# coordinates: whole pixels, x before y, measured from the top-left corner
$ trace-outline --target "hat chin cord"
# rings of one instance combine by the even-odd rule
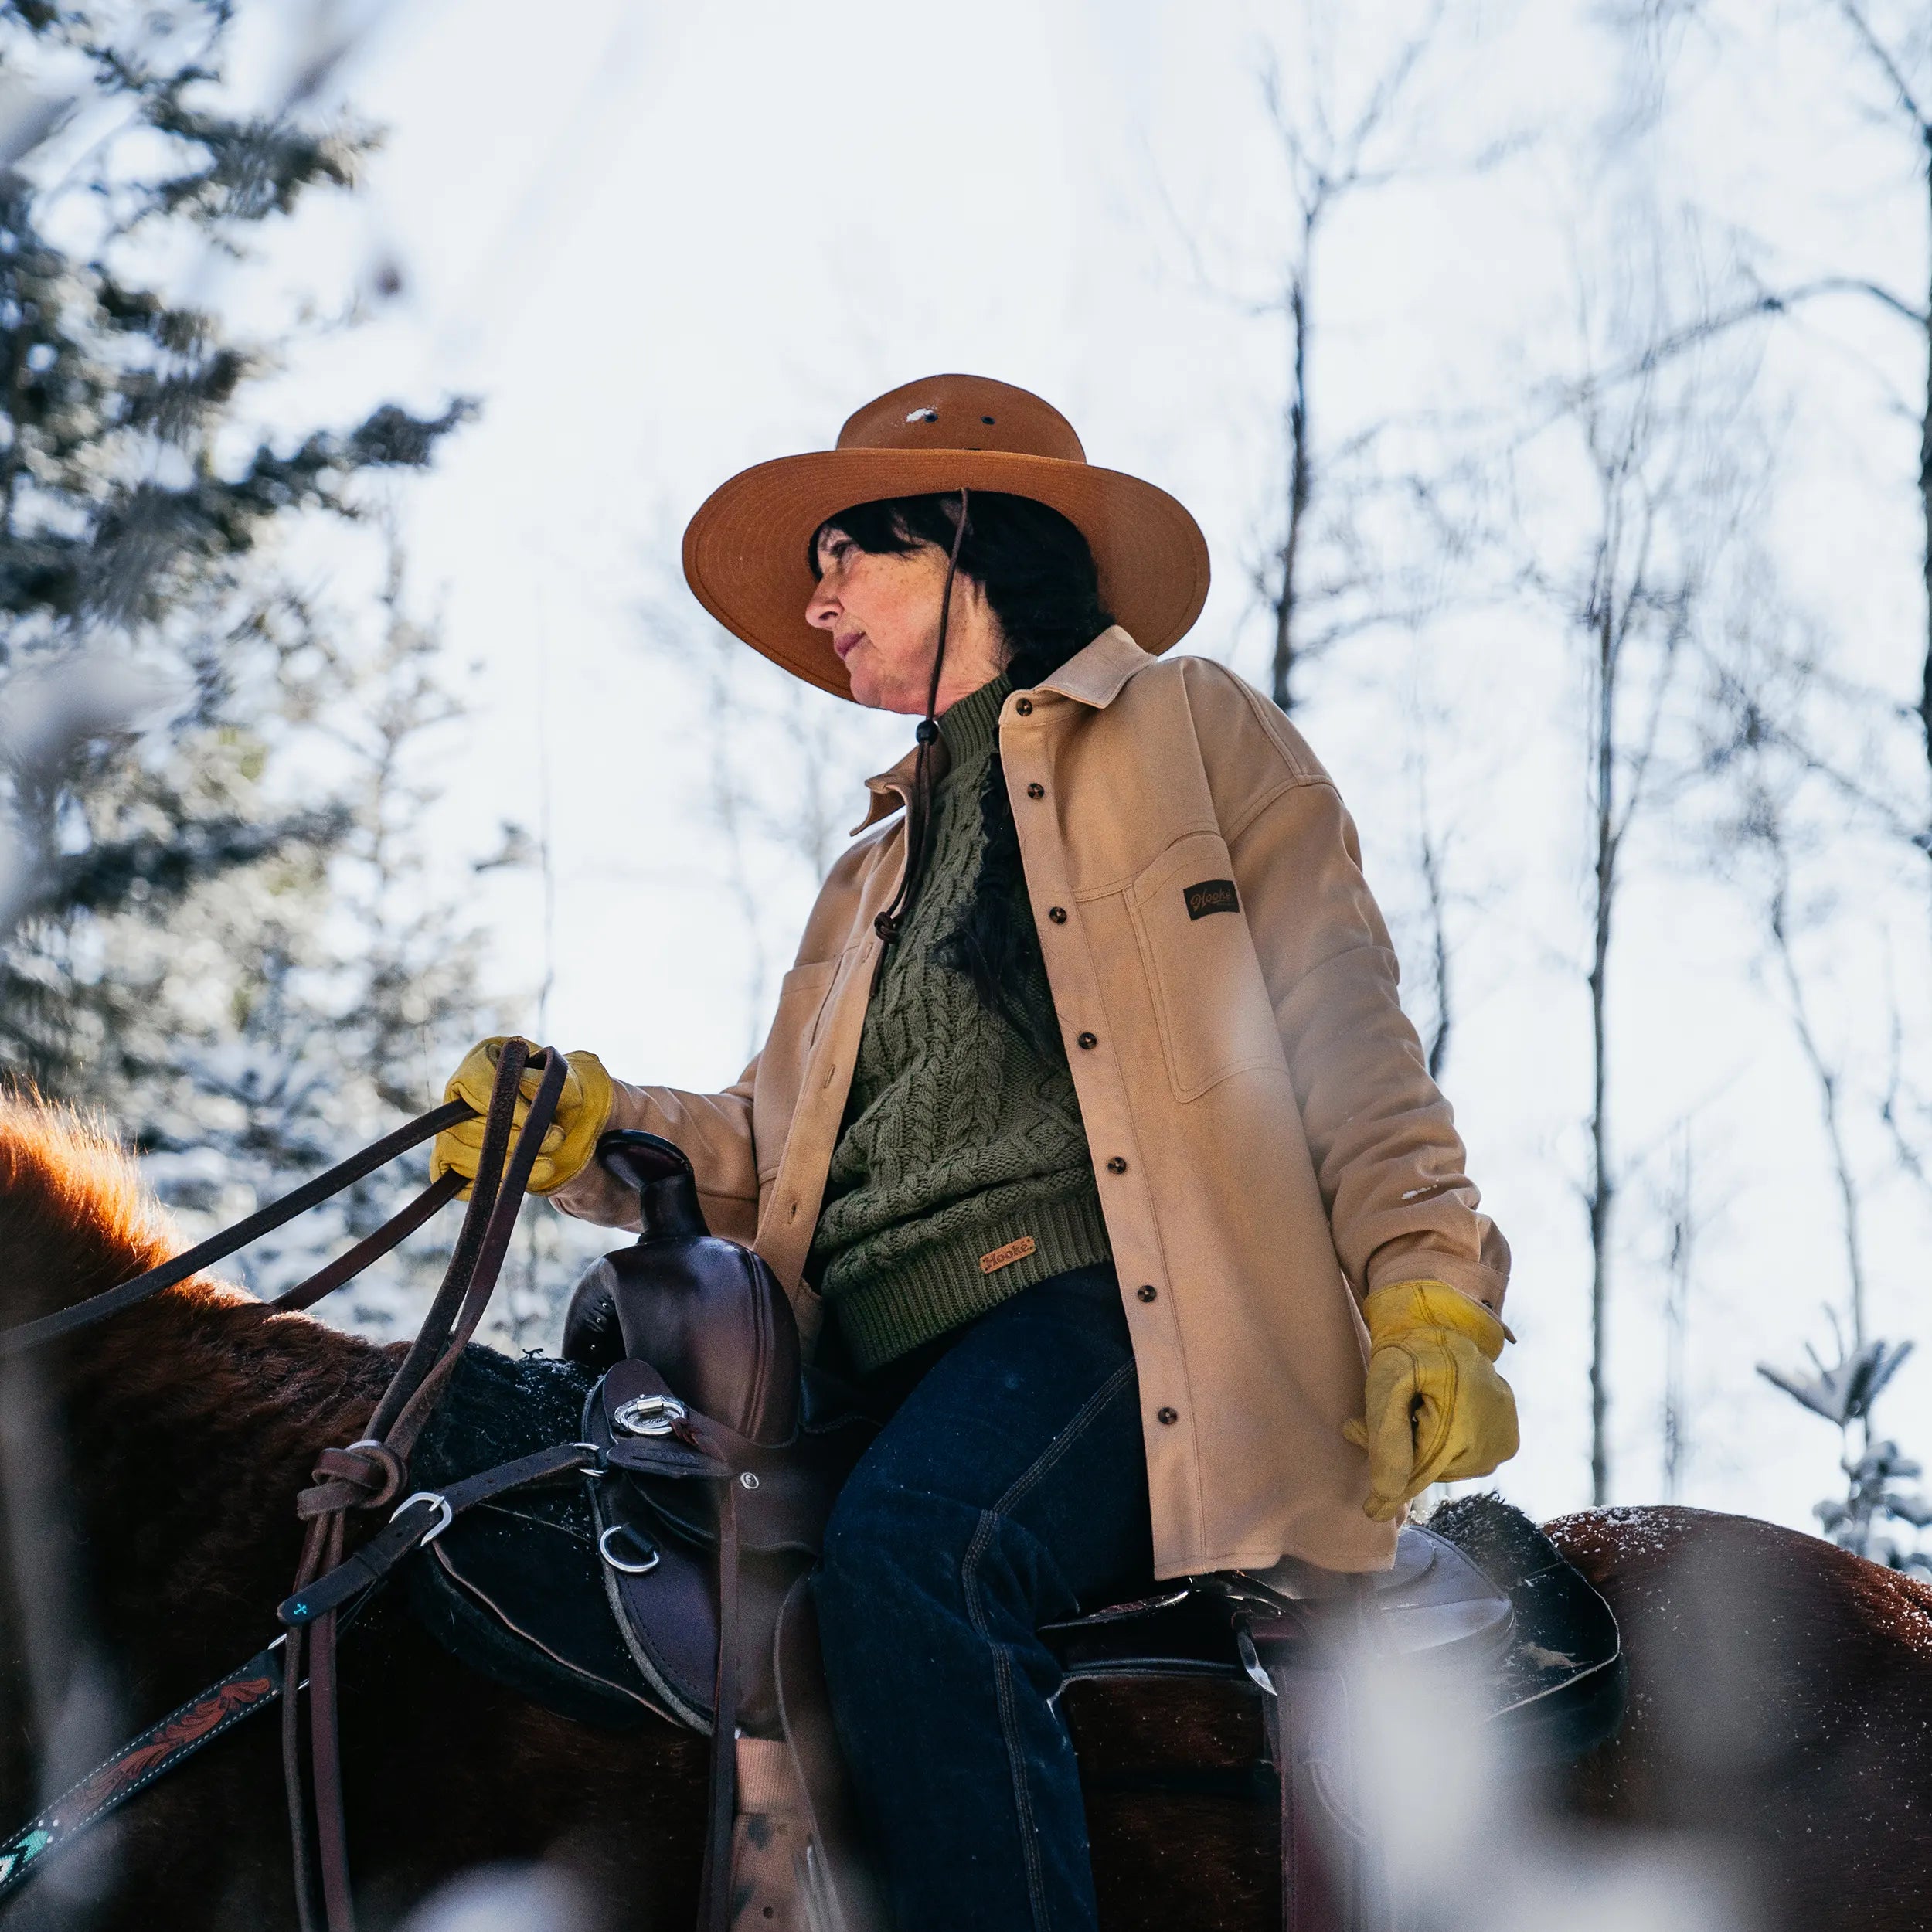
[[[945,574],[937,634],[924,713],[915,733],[917,748],[907,811],[907,856],[899,886],[890,904],[874,919],[875,932],[887,947],[897,943],[925,868],[930,827],[933,781],[930,762],[932,748],[940,736],[935,714],[947,647],[951,594],[967,526],[969,492],[964,485],[958,489],[959,514]]]

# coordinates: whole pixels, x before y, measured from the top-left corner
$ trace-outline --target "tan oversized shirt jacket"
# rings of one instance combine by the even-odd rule
[[[1250,686],[1209,660],[1151,658],[1114,628],[1039,687],[1006,699],[999,741],[1048,975],[1090,1148],[1137,1362],[1158,1577],[1270,1566],[1285,1553],[1339,1570],[1375,1569],[1392,1561],[1396,1529],[1366,1519],[1367,1458],[1341,1432],[1362,1407],[1366,1338],[1358,1299],[1375,1287],[1430,1276],[1499,1309],[1509,1257],[1464,1172],[1464,1151],[1397,998],[1397,961],[1361,869],[1357,835],[1331,780],[1297,732]],[[872,810],[819,893],[764,1048],[734,1087],[712,1095],[617,1084],[611,1123],[665,1134],[689,1155],[713,1230],[753,1243],[792,1294],[808,1345],[822,1319],[818,1299],[801,1279],[881,951],[872,922],[893,897],[903,862],[910,760],[870,784]],[[637,1226],[634,1201],[594,1165],[554,1197],[569,1213],[612,1225]]]

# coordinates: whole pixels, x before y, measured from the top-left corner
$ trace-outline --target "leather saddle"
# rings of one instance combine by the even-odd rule
[[[716,1723],[722,1592],[733,1594],[740,1648],[732,1719],[753,1732],[770,1728],[777,1714],[771,1641],[784,1599],[816,1560],[836,1492],[877,1426],[835,1383],[804,1366],[790,1301],[764,1260],[738,1243],[711,1236],[703,1219],[689,1159],[672,1142],[640,1131],[617,1131],[600,1141],[598,1157],[609,1172],[638,1191],[642,1230],[638,1244],[594,1263],[577,1286],[564,1322],[563,1357],[603,1372],[585,1406],[582,1430],[621,1478],[597,1485],[593,1498],[607,1592],[638,1665],[675,1716],[708,1733]]]
[[[853,1846],[856,1838],[824,1693],[808,1583],[838,1489],[878,1427],[848,1390],[804,1362],[789,1298],[761,1257],[708,1231],[689,1158],[672,1142],[644,1131],[623,1129],[603,1136],[597,1155],[608,1172],[638,1192],[641,1230],[638,1243],[594,1264],[574,1291],[564,1325],[563,1356],[602,1373],[584,1406],[581,1436],[602,1451],[605,1474],[591,1495],[604,1590],[635,1666],[668,1713],[713,1739],[705,1922],[722,1925],[730,1891],[730,1823],[743,1736],[783,1746],[785,1780],[801,1802],[816,1862],[807,1861],[815,1920],[832,1927],[883,1924]]]

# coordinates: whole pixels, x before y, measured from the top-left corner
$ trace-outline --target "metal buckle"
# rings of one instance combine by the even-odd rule
[[[614,1555],[608,1546],[610,1539],[619,1533],[634,1536],[638,1534],[624,1523],[618,1522],[607,1526],[600,1536],[597,1544],[598,1552],[604,1562],[614,1570],[628,1575],[640,1575],[648,1573],[661,1563],[661,1551],[651,1546],[648,1560],[642,1563],[628,1563]]]
[[[676,1424],[686,1420],[689,1412],[685,1404],[672,1396],[649,1393],[624,1403],[614,1412],[611,1419],[614,1428],[628,1435],[657,1437],[671,1435]]]
[[[417,1540],[417,1547],[426,1546],[440,1536],[453,1521],[454,1512],[446,1496],[440,1492],[424,1491],[413,1493],[398,1505],[389,1519],[392,1522],[418,1502],[434,1503],[440,1512],[440,1518]]]

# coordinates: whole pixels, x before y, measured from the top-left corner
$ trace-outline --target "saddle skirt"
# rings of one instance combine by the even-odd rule
[[[649,1363],[626,1360],[609,1369],[586,1401],[582,1433],[622,1477],[590,1485],[604,1590],[619,1631],[642,1675],[679,1720],[708,1734],[714,1723],[723,1614],[720,1556],[723,1509],[729,1509],[736,1546],[736,1619],[743,1636],[737,1664],[736,1723],[752,1736],[775,1736],[780,1716],[774,1648],[781,1607],[816,1560],[835,1495],[872,1430],[862,1417],[838,1408],[815,1427],[808,1397],[804,1420],[789,1441],[770,1447],[754,1443],[688,1409]]]

